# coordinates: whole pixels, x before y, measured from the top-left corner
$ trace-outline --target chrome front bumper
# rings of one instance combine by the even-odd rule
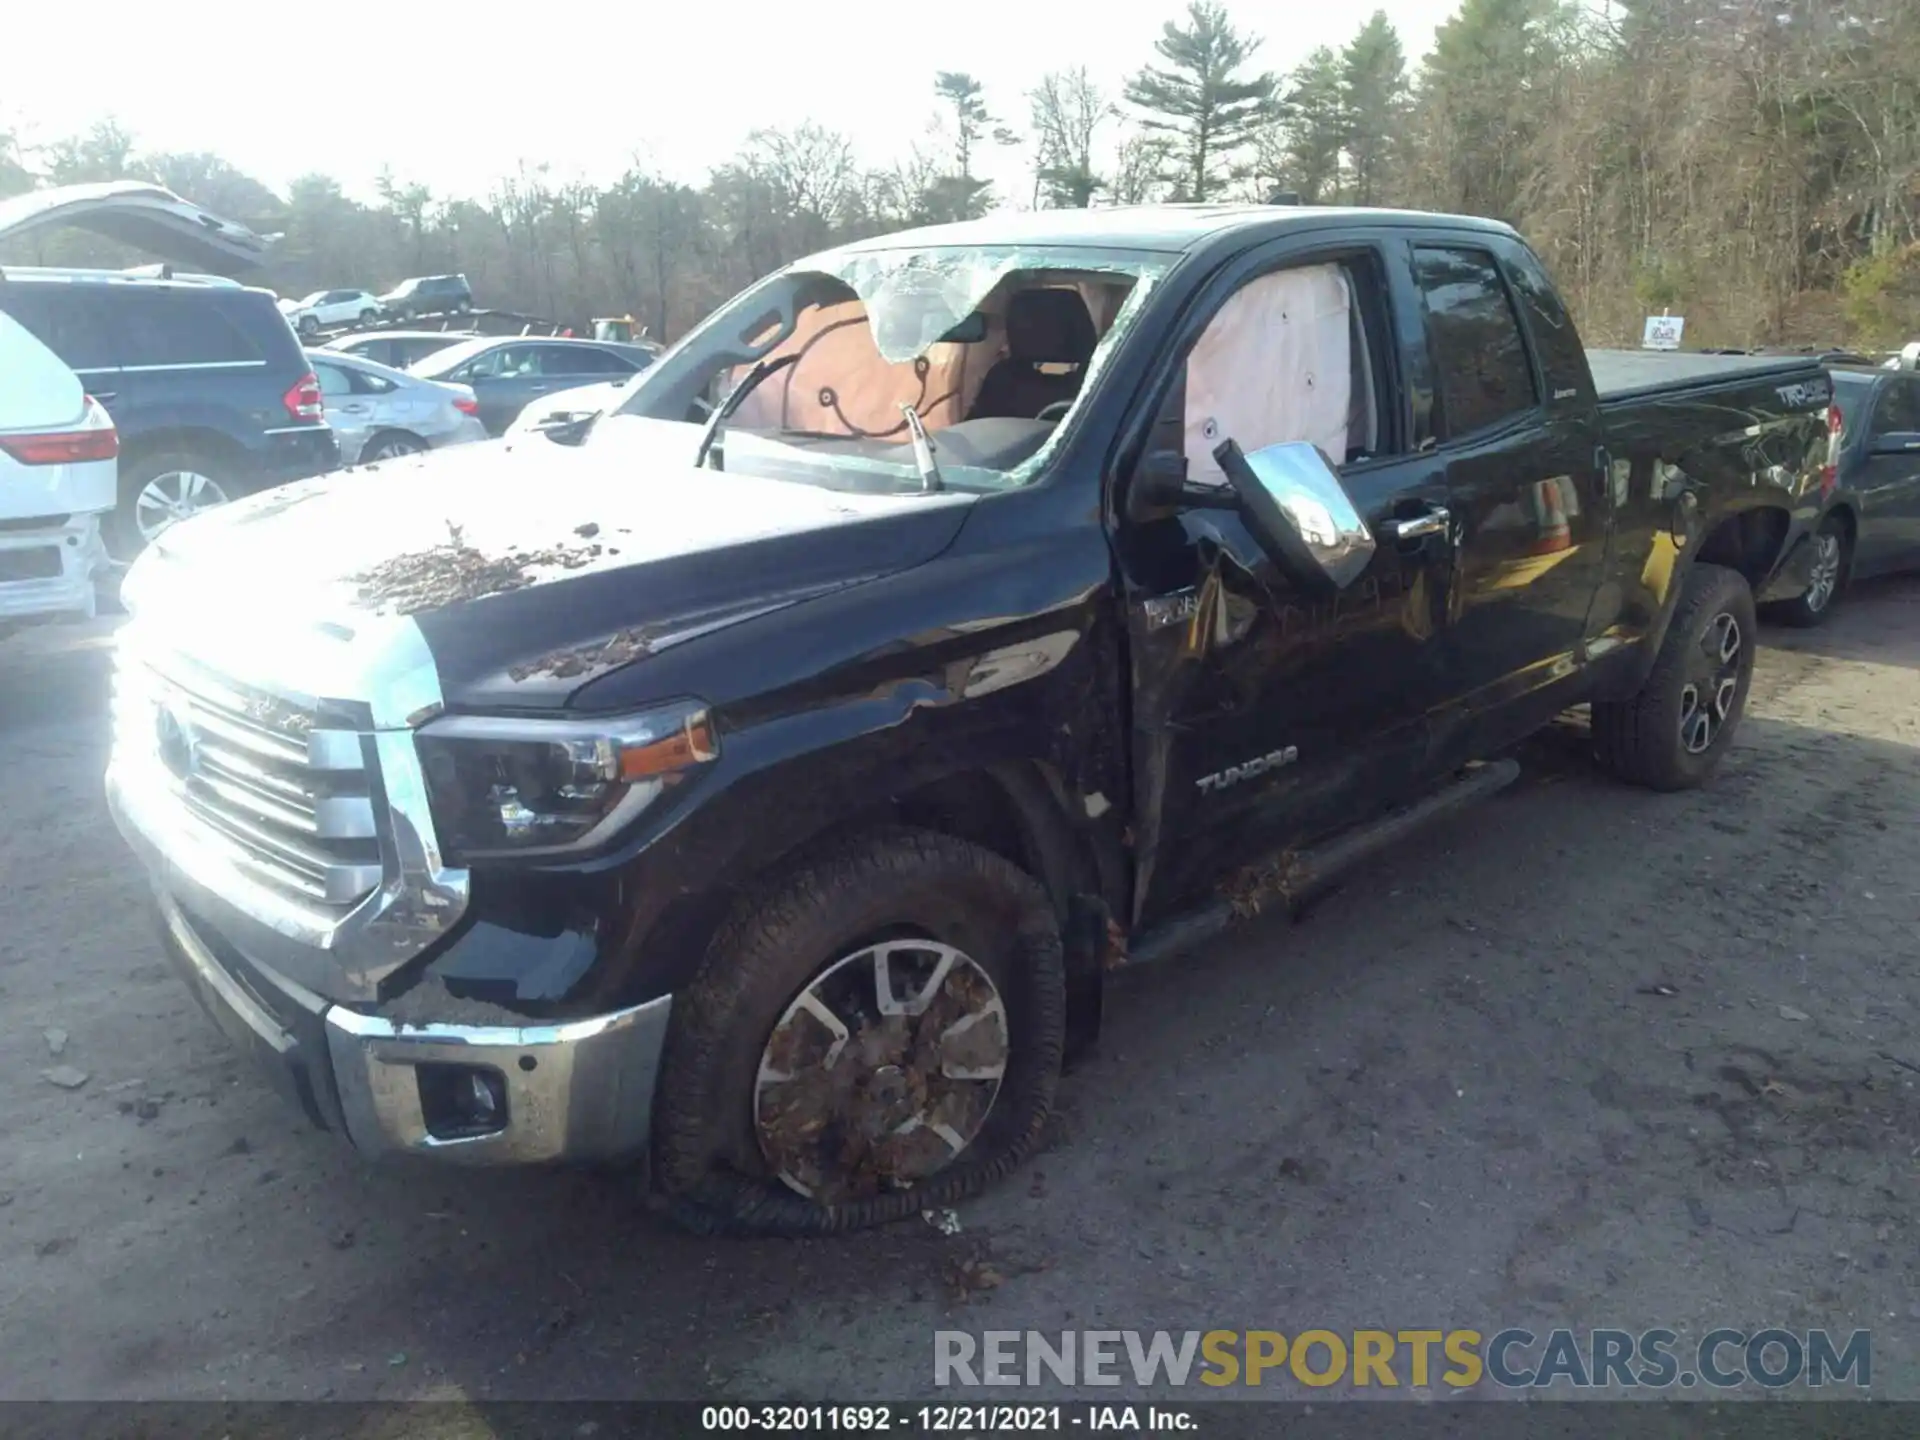
[[[241,956],[223,964],[224,943],[204,937],[167,891],[157,890],[167,953],[217,1025],[237,1046],[258,1056],[274,1081],[316,1124],[343,1132],[357,1151],[373,1156],[407,1153],[472,1164],[503,1165],[632,1157],[645,1151],[655,1087],[671,1005],[671,996],[603,1015],[544,1026],[407,1025],[336,1006]],[[421,1082],[421,1066],[448,1065],[491,1071],[504,1082],[505,1123],[488,1133],[441,1138],[428,1125]]]
[[[671,1000],[670,995],[642,1005],[578,1021],[525,1027],[410,1026],[331,1007],[326,1013],[328,1047],[347,1134],[357,1149],[366,1153],[413,1152],[478,1164],[516,1164],[629,1156],[644,1151]],[[506,1118],[503,1128],[485,1134],[443,1139],[431,1134],[424,1115],[419,1065],[444,1064],[492,1070],[505,1080]]]

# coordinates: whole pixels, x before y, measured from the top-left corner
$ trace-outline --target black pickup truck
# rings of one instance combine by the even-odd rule
[[[1357,856],[1514,775],[1513,745],[1567,708],[1588,704],[1599,763],[1656,790],[1701,784],[1728,749],[1752,676],[1755,602],[1805,586],[1805,534],[1833,480],[1829,377],[1811,361],[1587,353],[1534,253],[1503,225],[1422,213],[1203,206],[1022,215],[872,240],[801,261],[741,294],[656,362],[616,411],[573,428],[300,482],[170,528],[126,576],[108,793],[121,829],[152,873],[165,947],[225,1032],[254,1052],[309,1119],[365,1150],[482,1163],[650,1157],[650,1192],[691,1225],[785,1233],[852,1228],[953,1201],[1007,1172],[1040,1141],[1064,1059],[1095,1030],[1105,974],[1179,950],[1246,911],[1301,904]]]

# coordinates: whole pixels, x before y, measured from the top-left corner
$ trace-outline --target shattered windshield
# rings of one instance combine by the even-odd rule
[[[998,489],[1025,483],[1048,462],[1053,444],[1174,257],[1157,253],[1045,246],[977,247],[835,252],[785,270],[738,296],[656,362],[613,414],[684,424],[690,461],[716,408],[732,402],[716,432],[708,464],[844,488],[888,490],[926,482],[925,455],[916,456],[915,427],[922,429],[941,483],[959,489]]]

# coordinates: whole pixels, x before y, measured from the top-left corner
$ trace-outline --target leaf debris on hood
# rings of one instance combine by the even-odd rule
[[[449,540],[443,544],[390,557],[367,570],[349,577],[362,604],[403,616],[525,588],[535,582],[531,570],[550,567],[578,570],[600,557],[604,548],[598,544],[547,547],[531,551],[511,547],[503,554],[492,557],[466,542],[462,527],[448,523]]]
[[[650,654],[653,648],[653,636],[643,627],[629,627],[599,640],[550,652],[535,659],[511,666],[508,673],[515,682],[522,682],[535,677],[572,678],[594,671],[619,667]]]

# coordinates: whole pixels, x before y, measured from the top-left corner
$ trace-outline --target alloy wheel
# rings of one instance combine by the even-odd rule
[[[1724,611],[1715,615],[1701,636],[1701,657],[1694,667],[1697,675],[1682,688],[1679,726],[1681,742],[1689,754],[1699,755],[1709,750],[1724,730],[1738,694],[1743,656],[1744,637],[1736,617]]]
[[[828,1204],[912,1186],[944,1168],[974,1143],[992,1110],[1008,1065],[1010,1040],[1005,1004],[991,976],[973,959],[954,947],[924,939],[884,941],[858,950],[829,965],[797,995],[774,1026],[762,1052],[753,1098],[755,1134],[762,1158],[783,1183],[800,1195]]]
[[[190,470],[172,470],[156,475],[146,483],[135,498],[134,519],[142,540],[149,544],[170,525],[190,516],[226,503],[230,498],[219,482],[201,472]]]
[[[1812,560],[1805,603],[1808,610],[1817,613],[1825,609],[1832,600],[1837,589],[1841,570],[1842,548],[1840,536],[1831,530],[1822,530],[1812,538]]]

